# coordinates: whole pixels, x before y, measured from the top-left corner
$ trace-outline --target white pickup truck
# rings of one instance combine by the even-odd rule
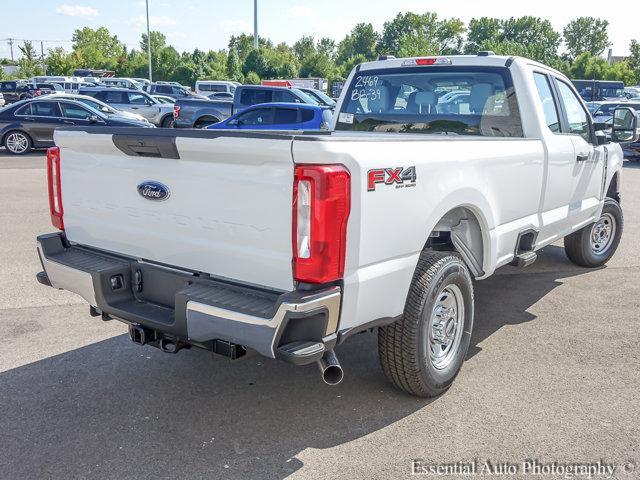
[[[527,265],[536,260],[536,251],[564,237],[566,253],[574,263],[588,268],[602,265],[614,254],[624,227],[619,195],[622,158],[621,146],[611,142],[637,140],[637,118],[630,108],[616,110],[613,130],[594,123],[570,81],[558,72],[528,59],[496,56],[488,52],[474,56],[387,59],[359,65],[351,72],[337,106],[332,131],[326,133],[177,130],[96,127],[57,129],[54,147],[48,151],[48,173],[52,224],[61,231],[37,237],[38,250],[44,271],[37,275],[40,283],[77,293],[89,303],[91,315],[127,322],[132,341],[171,352],[195,346],[236,359],[248,351],[300,365],[318,361],[326,383],[338,383],[343,374],[333,349],[355,333],[377,329],[379,356],[385,374],[396,387],[418,396],[436,396],[447,389],[460,369],[471,338],[474,316],[473,279],[483,280],[504,264]]]

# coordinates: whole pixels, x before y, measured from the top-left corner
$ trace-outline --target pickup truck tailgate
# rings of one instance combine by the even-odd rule
[[[250,134],[242,135],[222,132],[126,129],[100,128],[94,134],[74,129],[57,131],[54,138],[61,151],[61,186],[65,229],[68,241],[140,259],[210,274],[216,276],[286,291],[293,289],[292,266],[292,215],[293,165],[290,136]],[[159,181],[161,190],[167,189],[168,197],[162,200],[145,197],[139,191],[140,185]]]

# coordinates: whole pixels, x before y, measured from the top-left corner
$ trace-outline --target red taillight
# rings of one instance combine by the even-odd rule
[[[47,175],[48,181],[49,201],[52,226],[64,231],[63,214],[63,210],[61,194],[60,161],[60,151],[59,147],[50,147],[47,151]]]
[[[173,115],[174,119],[177,119],[179,116],[179,112],[180,114],[181,107],[177,105],[174,105],[173,110]]]
[[[416,64],[419,65],[431,65],[435,64],[436,60],[436,58],[420,58],[416,59]]]
[[[346,242],[346,231],[350,208],[350,173],[343,165],[296,165],[295,170],[293,201],[293,264],[294,278],[298,281],[310,283],[325,283],[341,279],[344,273]]]

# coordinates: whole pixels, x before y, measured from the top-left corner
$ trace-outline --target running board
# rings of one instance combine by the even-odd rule
[[[520,253],[516,255],[510,264],[517,267],[522,268],[526,267],[534,263],[537,259],[537,253],[533,251],[526,251]]]

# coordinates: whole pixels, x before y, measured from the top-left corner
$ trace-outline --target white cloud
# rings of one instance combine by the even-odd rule
[[[252,28],[250,24],[243,20],[223,20],[218,24],[223,31],[225,35],[236,35],[245,32],[251,32]]]
[[[168,38],[179,39],[185,38],[187,37],[186,33],[178,31],[173,31],[171,32],[167,32],[166,34]]]
[[[174,18],[169,16],[163,15],[161,16],[149,16],[149,22],[151,27],[156,27],[179,26],[183,24]],[[127,23],[137,26],[137,27],[146,26],[146,17],[142,15],[132,19]]]
[[[306,5],[294,5],[287,10],[288,16],[295,18],[310,18],[316,16],[316,12],[313,8]]]
[[[97,17],[99,14],[97,9],[88,6],[74,5],[63,4],[55,8],[57,14],[74,17]]]

